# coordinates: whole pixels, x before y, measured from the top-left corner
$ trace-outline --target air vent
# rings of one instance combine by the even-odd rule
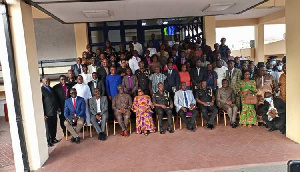
[[[110,11],[108,10],[88,10],[86,11],[82,11],[83,14],[88,18],[108,18],[112,15],[110,15]]]
[[[203,9],[202,12],[217,12],[225,10],[235,5],[235,3],[230,3],[232,4],[210,4]]]

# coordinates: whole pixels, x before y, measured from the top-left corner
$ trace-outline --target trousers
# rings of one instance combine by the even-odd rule
[[[78,137],[78,133],[79,133],[84,124],[84,120],[83,118],[79,118],[77,121],[76,129],[73,128],[67,120],[64,121],[64,125],[65,125],[67,129],[71,134],[74,138]]]
[[[53,116],[47,116],[49,117],[45,120],[46,132],[47,141],[48,143],[56,139],[57,127],[57,116],[55,115]]]
[[[101,132],[105,132],[106,123],[108,119],[108,113],[106,113],[102,115],[102,120],[100,124],[98,123],[95,115],[91,115],[90,118],[91,116],[91,122],[93,125],[93,126],[98,134]]]
[[[123,131],[127,131],[128,129],[128,124],[130,119],[131,113],[129,110],[125,113],[120,113],[115,111],[115,113],[114,113],[117,120],[122,130]],[[124,121],[123,119],[124,116]]]
[[[201,109],[201,111],[208,124],[209,124],[213,125],[214,123],[214,121],[217,115],[218,111],[217,107],[215,105],[211,106],[208,106],[200,105]],[[209,111],[213,114],[209,115],[208,116]]]
[[[164,109],[160,107],[155,107],[155,111],[158,116],[159,124],[161,130],[163,130],[163,118],[164,114],[166,114],[168,119],[168,128],[170,128],[172,124],[172,109],[170,108],[166,108]]]
[[[227,104],[224,104],[220,107],[225,110],[226,110],[230,119],[231,123],[236,122],[237,113],[238,111],[238,107],[234,104],[231,105],[231,106]]]

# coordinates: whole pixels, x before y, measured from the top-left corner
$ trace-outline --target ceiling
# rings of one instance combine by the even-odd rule
[[[222,15],[229,14],[238,14],[248,10],[266,1],[267,0],[114,0],[110,1],[82,0],[84,1],[76,0],[24,0],[27,2],[56,19],[63,23],[93,22],[109,21],[130,20],[165,18],[192,16]],[[94,17],[87,17],[84,12],[88,12]],[[215,8],[209,8],[204,11],[202,11],[210,5]],[[96,13],[90,13],[96,10],[99,11]],[[223,18],[221,16],[216,18],[218,19]],[[263,12],[258,14],[263,15]],[[255,14],[259,15],[255,12]]]

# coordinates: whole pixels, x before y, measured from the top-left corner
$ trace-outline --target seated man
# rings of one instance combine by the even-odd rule
[[[174,101],[174,105],[175,103],[177,113],[180,115],[183,121],[186,125],[189,131],[195,131],[194,125],[197,115],[197,111],[195,108],[196,101],[195,100],[191,90],[186,90],[186,83],[181,81],[180,90],[175,93]],[[191,112],[192,114],[192,118],[190,122],[188,120],[186,117],[186,113],[188,112]]]
[[[267,126],[269,129],[269,131],[280,130],[282,134],[285,134],[286,128],[286,103],[280,98],[273,98],[271,92],[267,91],[264,95],[264,104],[258,106],[258,113],[262,114],[262,117],[265,122],[266,122]]]
[[[201,88],[196,91],[196,100],[199,105],[201,111],[203,115],[207,122],[207,125],[206,123],[207,128],[213,129],[213,127],[214,121],[217,115],[218,111],[217,107],[214,105],[215,97],[213,94],[213,93],[212,89],[208,88],[207,87],[206,82],[205,80],[201,82]],[[209,111],[212,113],[209,117],[208,112]]]
[[[122,129],[121,135],[127,137],[129,136],[128,131],[128,125],[131,113],[130,111],[132,104],[132,99],[130,95],[125,93],[124,91],[124,87],[121,85],[118,86],[118,91],[119,93],[113,98],[112,103],[112,108],[114,111],[115,116],[118,121],[119,124]],[[124,117],[124,122],[123,119],[123,115]]]
[[[232,128],[236,128],[237,127],[236,120],[238,109],[238,108],[235,104],[236,97],[234,92],[233,89],[228,86],[228,80],[224,79],[222,81],[222,87],[217,90],[217,105],[221,108],[227,112],[230,119],[230,126],[231,124]]]
[[[158,91],[155,93],[154,94],[152,98],[153,105],[155,106],[155,111],[158,116],[159,120],[160,132],[160,134],[165,134],[165,131],[164,131],[162,122],[164,113],[166,113],[168,118],[168,124],[167,131],[169,131],[169,133],[174,133],[174,132],[171,127],[172,123],[172,115],[173,103],[171,99],[170,98],[169,93],[168,91],[164,91],[164,85],[161,81],[159,84],[158,82]]]
[[[65,102],[64,114],[66,119],[64,123],[64,124],[69,132],[71,133],[72,137],[71,142],[75,142],[78,144],[80,143],[80,139],[78,135],[78,134],[83,126],[86,116],[85,111],[86,109],[85,104],[85,100],[81,97],[77,96],[77,92],[75,88],[72,88],[70,91],[71,98],[66,99]],[[71,126],[76,125],[76,130]]]
[[[101,90],[99,88],[95,88],[94,91],[94,97],[93,97],[89,99],[89,103],[91,118],[91,122],[96,130],[96,131],[98,135],[98,140],[101,140],[105,141],[106,139],[105,130],[106,122],[108,118],[108,104],[107,97],[105,96],[100,96],[100,94]],[[101,126],[101,127],[99,126],[100,124]]]

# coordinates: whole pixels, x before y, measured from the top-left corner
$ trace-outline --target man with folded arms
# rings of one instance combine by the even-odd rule
[[[127,137],[129,136],[128,131],[128,125],[131,113],[130,111],[132,104],[132,99],[130,95],[125,93],[124,91],[124,87],[121,85],[118,86],[118,91],[119,93],[113,98],[112,103],[112,108],[114,111],[115,116],[118,121],[119,124],[122,129],[121,135]],[[123,119],[124,116],[124,121]]]

